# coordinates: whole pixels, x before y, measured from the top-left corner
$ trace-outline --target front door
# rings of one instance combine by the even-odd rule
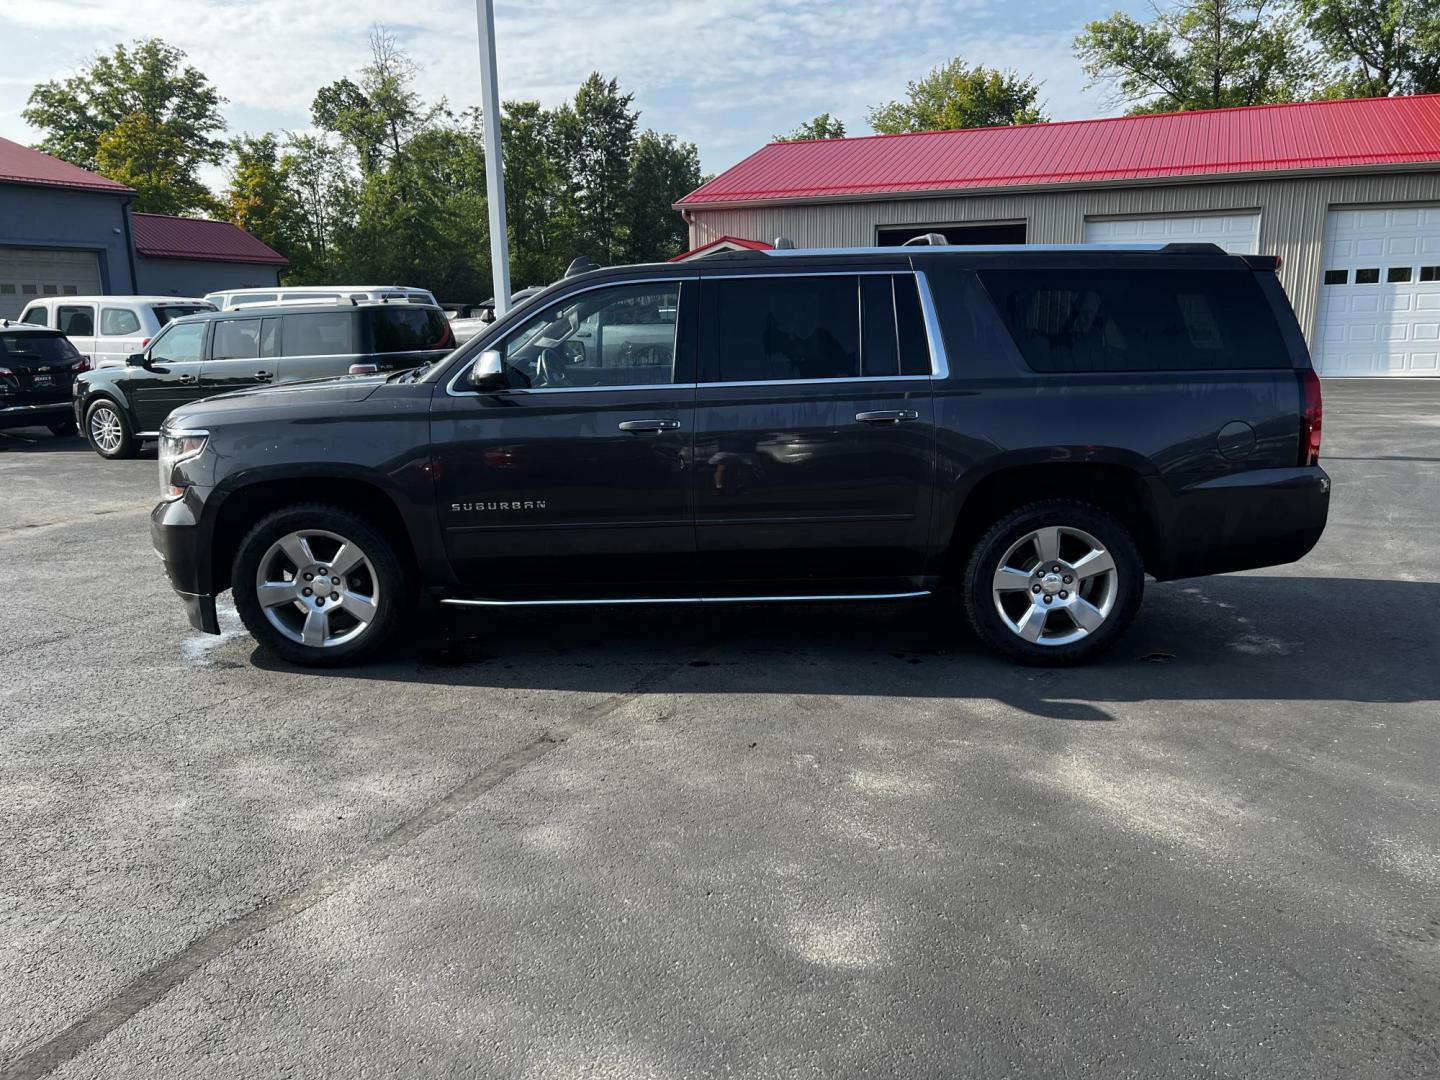
[[[439,518],[451,563],[470,592],[477,596],[578,597],[660,595],[693,573],[694,540],[689,462],[694,414],[693,346],[687,324],[695,283],[671,278],[588,288],[545,306],[498,344],[512,388],[498,393],[476,393],[468,382],[469,366],[437,390],[431,421]]]
[[[171,410],[203,396],[199,383],[207,321],[172,323],[159,334],[146,352],[146,366],[130,366],[121,385],[129,400],[137,432],[157,432]]]
[[[276,316],[264,317],[251,316],[214,320],[208,357],[203,364],[200,375],[202,394],[206,396],[269,384],[277,378],[280,349],[280,318]]]
[[[898,266],[895,272],[790,273],[780,276],[706,272],[703,282],[701,376],[697,397],[694,477],[698,557],[703,574],[721,589],[751,593],[897,592],[917,588],[926,572],[935,454],[930,358],[914,275]]]

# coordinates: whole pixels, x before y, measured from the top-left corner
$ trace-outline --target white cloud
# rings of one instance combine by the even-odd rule
[[[953,55],[1041,75],[1051,112],[1059,119],[1104,112],[1099,96],[1083,94],[1084,78],[1069,46],[1082,21],[1108,11],[1108,3],[1056,4],[1051,0],[929,0],[885,6],[836,0],[675,0],[638,7],[611,0],[500,0],[497,9],[498,58],[503,96],[558,103],[593,69],[615,77],[635,95],[644,123],[698,143],[707,170],[726,167],[770,138],[822,110],[839,114],[853,133],[864,133],[866,108],[900,94],[906,82]],[[5,6],[0,22],[9,71],[0,80],[0,134],[33,139],[18,116],[33,83],[69,73],[118,41],[154,34],[181,48],[229,100],[226,113],[233,130],[305,127],[314,90],[361,67],[371,24],[385,23],[420,66],[419,89],[428,98],[446,97],[455,108],[479,102],[475,8],[471,0],[349,0],[341,7],[284,0],[42,0]],[[1021,32],[1017,8],[1041,31]]]

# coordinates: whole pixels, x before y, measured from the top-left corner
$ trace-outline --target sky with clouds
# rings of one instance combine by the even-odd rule
[[[1117,112],[1104,89],[1090,89],[1070,45],[1085,22],[1119,9],[1146,11],[1144,0],[656,0],[641,4],[611,0],[496,0],[498,62],[503,98],[534,98],[552,106],[567,97],[590,70],[599,70],[633,93],[644,125],[696,142],[706,171],[725,169],[779,133],[824,110],[842,117],[850,134],[867,134],[866,108],[902,94],[906,82],[951,57],[1033,73],[1044,81],[1043,99],[1056,120]],[[153,34],[184,50],[229,101],[224,109],[231,131],[298,130],[309,126],[309,104],[317,87],[355,71],[366,59],[371,24],[384,24],[420,66],[419,91],[458,108],[479,103],[479,73],[474,0],[348,0],[343,4],[299,0],[13,0],[0,6],[0,136],[30,142],[38,137],[19,116],[34,83],[69,74],[119,41]]]

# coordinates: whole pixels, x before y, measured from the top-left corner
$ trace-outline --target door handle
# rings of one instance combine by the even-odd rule
[[[273,376],[271,372],[263,370],[255,372],[254,376],[257,381],[269,381]]]
[[[178,382],[185,384],[196,382],[197,377],[193,374],[182,374],[178,376]]]
[[[676,430],[680,428],[680,421],[673,419],[634,419],[620,422],[618,426],[621,431],[640,434],[657,434],[662,431]]]
[[[856,421],[866,423],[897,423],[918,420],[919,416],[918,410],[889,410],[862,412],[855,414]]]

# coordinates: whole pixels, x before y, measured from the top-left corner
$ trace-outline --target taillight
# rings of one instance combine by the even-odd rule
[[[433,348],[438,349],[452,349],[455,345],[455,340],[452,327],[450,325],[448,320],[446,320],[443,333],[440,339],[434,344]]]
[[[1302,466],[1318,465],[1320,452],[1322,428],[1322,397],[1320,379],[1312,367],[1299,372],[1302,400],[1300,462]]]
[[[142,345],[142,350],[148,346],[153,338],[147,337],[142,340],[141,347]]]
[[[82,373],[91,370],[91,365],[88,357],[83,356],[71,365],[71,371],[76,374]]]

